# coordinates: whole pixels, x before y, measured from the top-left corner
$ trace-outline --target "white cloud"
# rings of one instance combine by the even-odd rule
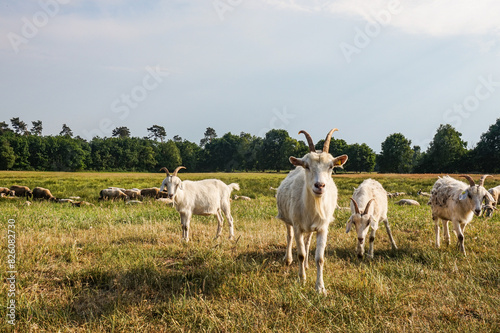
[[[391,0],[316,0],[312,1],[302,0],[263,0],[268,4],[283,9],[307,12],[316,12],[320,10],[336,15],[350,15],[368,21],[373,21],[376,14],[398,4],[401,9],[400,13],[392,17],[390,25],[400,29],[405,32],[415,34],[424,34],[437,37],[460,35],[478,35],[491,34],[500,37],[500,2],[493,0],[479,0],[475,1],[465,0],[442,0],[438,1],[432,0],[407,1]]]

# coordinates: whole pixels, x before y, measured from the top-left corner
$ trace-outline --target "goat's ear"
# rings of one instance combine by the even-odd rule
[[[347,222],[346,229],[346,233],[349,233],[352,227],[352,215]]]
[[[183,182],[181,181],[179,185],[179,189],[183,190]]]
[[[292,156],[289,159],[290,163],[294,165],[295,166],[302,166],[302,167],[304,166],[304,162],[300,159]]]
[[[467,198],[468,194],[468,191],[466,190],[462,192],[459,197],[459,200],[463,200]]]
[[[334,167],[338,167],[342,168],[344,164],[345,164],[348,159],[348,156],[346,155],[340,155],[342,156],[335,157],[333,162],[334,166]]]
[[[370,226],[373,230],[377,230],[378,228],[378,224],[376,220],[372,217],[370,218],[370,222],[369,224]]]

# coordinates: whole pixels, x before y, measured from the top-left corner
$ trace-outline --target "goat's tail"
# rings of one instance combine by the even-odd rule
[[[232,191],[234,190],[239,191],[240,189],[239,184],[235,183],[232,183],[228,185],[229,189]]]

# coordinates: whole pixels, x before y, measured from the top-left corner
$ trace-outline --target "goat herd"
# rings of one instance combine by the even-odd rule
[[[348,159],[347,155],[334,157],[328,152],[332,134],[338,129],[333,129],[327,134],[322,151],[317,151],[310,135],[305,131],[298,132],[305,135],[310,151],[303,158],[289,157],[290,162],[297,167],[289,173],[276,190],[278,217],[285,223],[287,232],[287,244],[284,260],[287,265],[292,264],[292,238],[296,242],[299,265],[299,279],[305,284],[309,250],[312,234],[316,231],[316,243],[315,260],[317,269],[316,288],[317,292],[326,294],[323,279],[324,253],[327,241],[328,226],[333,219],[334,211],[337,207],[337,188],[332,178],[332,172],[335,167],[342,167]],[[177,175],[178,171],[186,167],[180,166],[171,174],[166,167],[161,169],[166,175],[160,188],[134,189],[129,190],[113,187],[101,190],[99,200],[127,199],[129,203],[136,203],[140,197],[153,197],[174,206],[180,215],[182,228],[183,240],[189,241],[190,222],[192,215],[215,215],[218,222],[216,238],[220,236],[223,224],[223,213],[228,221],[230,240],[234,237],[233,219],[231,215],[230,198],[232,190],[239,190],[239,184],[233,183],[228,185],[217,179],[208,179],[197,181],[181,180]],[[445,243],[450,244],[449,225],[450,220],[457,236],[459,249],[465,256],[464,238],[463,231],[474,215],[479,216],[482,212],[488,217],[493,214],[500,195],[500,185],[487,191],[484,187],[484,182],[488,175],[483,175],[477,185],[469,175],[462,175],[469,184],[459,181],[448,176],[440,177],[433,186],[431,193],[419,192],[419,194],[430,197],[429,203],[435,225],[435,246],[440,247],[440,232],[439,219],[442,220]],[[397,247],[392,235],[387,216],[388,208],[388,197],[396,196],[401,193],[388,193],[377,180],[365,179],[353,192],[350,205],[351,215],[347,221],[346,233],[353,229],[357,235],[357,254],[361,259],[364,254],[365,240],[370,228],[368,257],[373,257],[373,246],[379,222],[383,221],[394,251]],[[48,189],[37,187],[32,191],[24,186],[13,186],[9,189],[0,187],[0,196],[23,196],[62,202],[70,202],[73,206],[93,205],[84,201],[77,201],[78,197],[63,199],[56,199]],[[398,204],[419,205],[415,200],[403,199]],[[234,196],[235,199],[251,200],[246,196]]]

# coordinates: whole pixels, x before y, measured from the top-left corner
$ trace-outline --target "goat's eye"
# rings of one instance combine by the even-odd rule
[[[306,170],[310,170],[309,165],[306,164],[304,167]]]

